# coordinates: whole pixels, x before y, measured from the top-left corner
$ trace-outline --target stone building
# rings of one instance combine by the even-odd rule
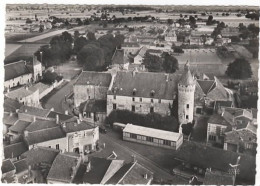
[[[74,97],[74,103],[75,107],[78,107],[81,103],[86,101],[90,99],[106,100],[107,98],[107,91],[110,84],[112,78],[110,73],[99,72],[83,71],[78,78],[76,82],[73,87]]]
[[[164,115],[169,115],[169,105],[172,104],[176,94],[177,88],[177,82],[178,76],[174,74],[170,74],[145,72],[139,72],[135,69],[134,71],[129,71],[125,72],[121,71],[118,71],[115,77],[111,78],[114,80],[109,88],[107,98],[107,115],[109,115],[112,110],[119,109],[121,110],[126,109],[135,112],[139,113],[144,114],[155,112]]]

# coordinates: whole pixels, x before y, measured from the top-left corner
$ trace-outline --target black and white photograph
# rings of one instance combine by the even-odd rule
[[[178,4],[155,1],[152,4],[145,0],[129,2],[122,1],[101,3],[93,1],[80,2],[66,1],[57,3],[29,1],[3,3],[1,41],[3,60],[1,68],[2,91],[1,98],[2,135],[1,152],[1,182],[5,184],[44,184],[153,185],[256,185],[260,184],[257,162],[259,152],[257,140],[258,117],[259,19],[259,3],[230,4],[220,1],[207,5],[192,2],[184,4]]]

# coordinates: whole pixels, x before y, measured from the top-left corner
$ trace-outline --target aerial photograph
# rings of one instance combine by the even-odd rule
[[[3,76],[3,91],[2,148],[1,183],[79,184],[184,185],[256,185],[258,79],[259,57],[259,6],[167,5],[74,4],[6,4],[5,13],[3,50],[4,55]]]

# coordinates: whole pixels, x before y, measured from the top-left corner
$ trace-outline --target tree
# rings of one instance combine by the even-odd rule
[[[242,58],[238,58],[233,61],[235,62],[230,63],[227,68],[226,73],[229,77],[237,79],[243,79],[250,78],[252,74],[251,66],[250,65],[248,61]]]
[[[93,41],[95,41],[96,40],[95,33],[91,32],[88,32],[87,35],[88,40]]]
[[[194,28],[196,27],[196,21],[195,17],[191,16],[189,17],[190,25],[193,29]]]
[[[173,19],[168,19],[167,22],[170,26],[171,25],[173,24]]]
[[[26,19],[26,24],[31,24],[32,22],[33,21],[29,18]]]
[[[146,53],[144,57],[143,63],[150,73],[151,72],[161,72],[163,68],[162,63],[163,65],[163,63],[162,59],[158,56],[152,55],[148,53]]]
[[[213,23],[213,16],[211,14],[208,18],[207,23],[206,21],[206,25],[212,25]]]
[[[174,52],[177,53],[184,53],[183,49],[180,47],[174,47]]]
[[[75,31],[74,32],[74,42],[78,37],[79,39],[80,34],[78,30],[77,30]]]
[[[178,60],[173,56],[168,53],[164,53],[162,54],[163,60],[163,67],[166,73],[172,73],[176,72],[177,69],[178,71],[179,67]]]
[[[55,72],[48,71],[43,74],[42,82],[49,84],[51,84],[55,82],[56,80],[58,81],[62,79],[62,77],[60,76]]]

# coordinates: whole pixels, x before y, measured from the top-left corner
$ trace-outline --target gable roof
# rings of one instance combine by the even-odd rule
[[[52,164],[53,161],[60,151],[55,149],[46,147],[41,147],[37,146],[22,154],[21,157],[26,159],[28,165],[34,165],[43,162],[50,164]]]
[[[3,124],[12,125],[16,124],[14,123],[17,122],[18,118],[18,114],[16,113],[10,113],[4,112],[3,119]]]
[[[109,85],[111,81],[112,77],[110,73],[102,72],[84,71],[79,75],[79,76],[75,84],[76,85],[91,85],[98,86],[109,87]]]
[[[31,122],[29,126],[27,126],[25,130],[29,132],[39,131],[40,130],[52,128],[59,126],[60,125],[56,124],[56,121],[48,120],[37,120],[33,122]]]
[[[23,98],[27,97],[33,94],[37,91],[38,91],[38,89],[34,87],[22,87],[11,91],[6,94],[6,96],[12,99],[16,99]]]
[[[47,116],[50,112],[50,110],[49,109],[45,109],[34,107],[32,107],[24,105],[19,109],[19,113],[23,113],[34,116],[43,117],[47,117]]]
[[[135,88],[135,96],[138,97],[152,98],[172,100],[175,93],[176,93],[177,89],[177,84],[179,76],[175,74],[154,73],[150,72],[144,72],[118,71],[112,87],[111,91],[108,91],[108,94],[112,94],[124,96],[128,96],[132,97],[133,95],[133,91]],[[154,91],[154,96],[150,96],[152,91]]]
[[[11,158],[9,159],[14,158],[20,156],[20,155],[28,150],[27,146],[23,143],[25,142],[18,142],[20,143],[11,144],[4,147],[4,155],[5,159]]]
[[[2,163],[2,168],[1,166],[2,174],[7,173],[11,171],[15,170],[15,166],[14,165],[10,160],[11,159],[6,159],[8,160],[4,160]]]
[[[139,43],[135,42],[124,42],[122,45],[122,47],[136,47],[136,48],[140,47]]]
[[[27,141],[28,145],[32,145],[34,144],[48,141],[61,138],[65,138],[66,135],[64,133],[60,127],[61,126],[57,126],[57,127],[50,128],[42,130],[32,132],[28,132],[28,134],[29,135],[25,136],[25,140]]]
[[[11,79],[13,79],[26,74],[30,74],[31,73],[29,69],[29,67],[28,69],[25,63],[26,63],[26,62],[22,60],[17,62],[16,62],[5,65],[4,64],[5,74],[5,81],[7,81]]]
[[[124,164],[111,178],[105,183],[107,184],[111,184],[113,185],[118,184],[118,183],[127,172],[133,165],[133,163],[126,163],[128,164]]]
[[[230,123],[225,120],[225,118],[218,114],[215,114],[211,116],[210,117],[208,121],[209,124],[216,124],[226,126],[230,126]]]
[[[225,133],[225,142],[230,143],[236,144],[242,141],[242,142],[247,143],[256,143],[256,134],[249,130],[245,129],[241,129],[241,130],[232,131],[228,132]]]
[[[74,120],[62,123],[62,126],[61,127],[64,132],[67,133],[75,132],[80,131],[92,129],[95,129],[94,125],[85,121],[81,121],[78,119],[76,119]],[[79,121],[81,123],[76,123]]]
[[[61,181],[69,183],[72,181],[73,177],[72,178],[73,172],[73,167],[75,168],[78,163],[78,162],[80,159],[77,155],[62,153],[64,154],[58,154],[53,162],[47,177],[47,180],[54,180]],[[73,173],[75,174],[77,172]],[[74,170],[76,171],[78,170]]]
[[[28,167],[26,159],[22,159],[20,160],[19,160],[15,162],[14,161],[14,165],[16,169],[16,174],[20,174],[19,173],[24,171],[28,169]]]
[[[27,126],[29,126],[31,122],[30,122],[19,120],[18,119],[16,123],[15,121],[15,124],[8,129],[11,131],[13,131],[18,133],[21,134],[23,133]]]
[[[212,80],[197,80],[198,83],[202,90],[203,90],[204,94],[208,94],[214,87],[215,89],[215,82]]]
[[[4,112],[17,112],[15,111],[21,107],[23,105],[16,100],[17,99],[12,99],[5,96],[4,101],[4,107],[3,105],[4,109]]]

